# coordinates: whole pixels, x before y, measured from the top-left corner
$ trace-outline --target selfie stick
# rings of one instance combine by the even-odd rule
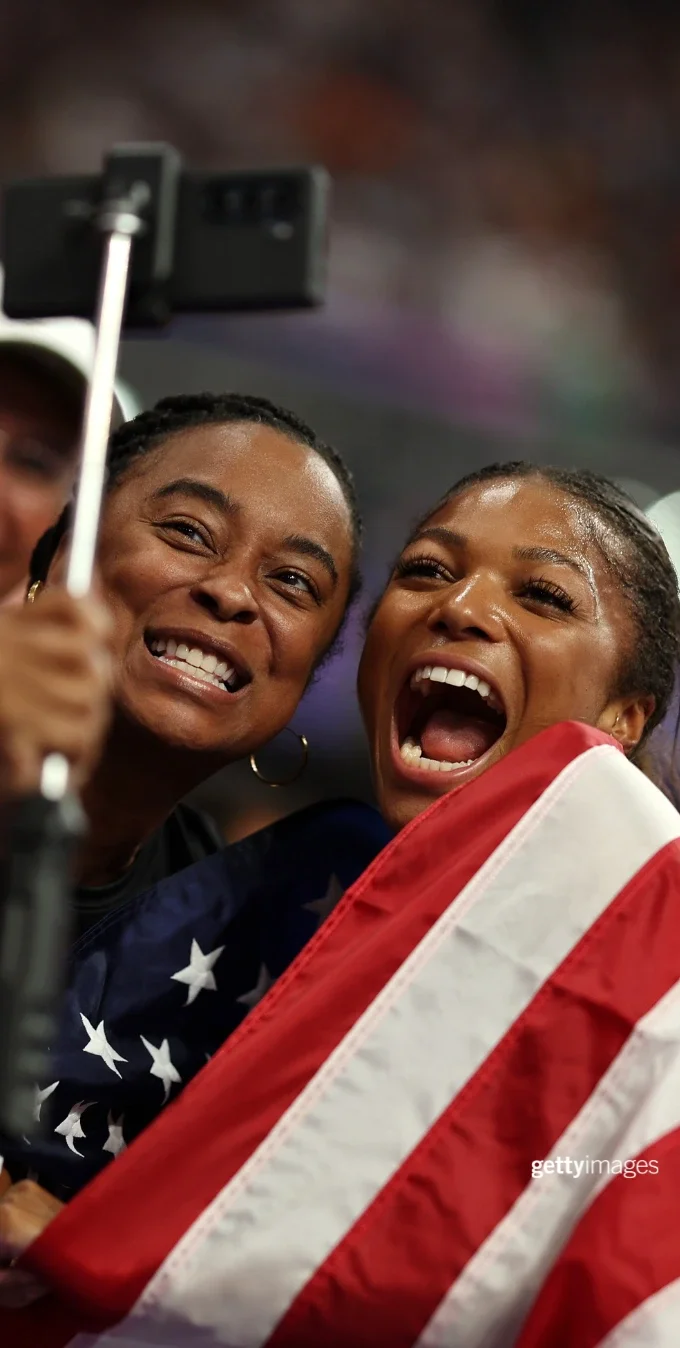
[[[7,883],[0,939],[0,1130],[16,1138],[37,1132],[36,1085],[43,1079],[57,1025],[71,934],[73,853],[87,826],[79,802],[69,790],[69,762],[59,754],[50,754],[43,763],[39,794],[20,800],[12,816],[7,844]],[[94,212],[80,202],[69,203],[72,216],[87,213],[105,240],[97,305],[94,362],[86,400],[66,583],[67,592],[77,598],[87,595],[91,587],[106,467],[117,363],[129,281],[133,240],[143,232],[149,272],[143,282],[154,286],[161,306],[163,282],[170,276],[179,158],[169,146],[146,146],[115,149],[106,161],[102,203]]]

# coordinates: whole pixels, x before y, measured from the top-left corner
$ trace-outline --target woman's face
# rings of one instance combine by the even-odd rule
[[[69,391],[62,389],[55,377],[15,354],[0,350],[0,601],[25,580],[33,548],[40,537],[59,514],[68,496],[74,473],[81,414],[80,400]]]
[[[613,697],[622,660],[634,639],[633,627],[614,569],[604,558],[620,556],[617,543],[586,505],[538,478],[497,480],[468,488],[434,515],[405,548],[371,623],[359,671],[359,695],[371,747],[377,793],[385,816],[394,828],[403,827],[436,797],[474,778],[505,754],[546,727],[565,720],[579,720],[615,734],[627,749],[635,745],[654,706],[651,697]]]
[[[99,588],[115,619],[116,704],[125,717],[168,745],[208,755],[218,765],[249,753],[279,732],[295,711],[316,662],[329,645],[341,621],[348,595],[352,554],[350,514],[337,478],[317,453],[266,426],[240,423],[193,428],[177,434],[138,461],[106,498],[98,557]],[[51,569],[50,580],[59,580],[64,568],[63,549]]]

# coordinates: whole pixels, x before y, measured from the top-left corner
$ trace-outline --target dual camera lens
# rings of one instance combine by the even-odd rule
[[[206,219],[209,223],[223,227],[261,227],[282,238],[291,237],[300,209],[300,185],[287,177],[274,178],[270,175],[261,177],[251,176],[241,178],[230,176],[214,180],[206,185],[204,198]]]

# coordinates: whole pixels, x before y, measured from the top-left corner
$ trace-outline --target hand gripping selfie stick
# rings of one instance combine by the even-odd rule
[[[0,1129],[17,1138],[36,1132],[36,1087],[46,1071],[49,1048],[56,1027],[72,926],[71,874],[74,849],[86,830],[84,813],[69,787],[69,764],[60,754],[51,754],[44,760],[39,793],[19,801],[11,818],[7,846],[6,888],[0,930]],[[97,307],[94,362],[86,400],[66,586],[73,597],[85,597],[91,586],[103,490],[118,355],[126,301],[133,239],[144,232],[154,263],[154,281],[161,285],[169,272],[179,160],[170,146],[113,151],[106,164],[101,206],[92,214],[92,224],[103,234],[103,257]],[[73,202],[73,213],[83,209],[81,203]]]

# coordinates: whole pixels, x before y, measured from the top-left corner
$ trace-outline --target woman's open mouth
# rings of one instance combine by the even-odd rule
[[[462,669],[440,666],[422,665],[412,672],[397,699],[395,710],[396,747],[401,766],[407,769],[410,778],[415,773],[461,773],[479,764],[497,744],[506,729],[507,716],[499,693],[484,679]]]

